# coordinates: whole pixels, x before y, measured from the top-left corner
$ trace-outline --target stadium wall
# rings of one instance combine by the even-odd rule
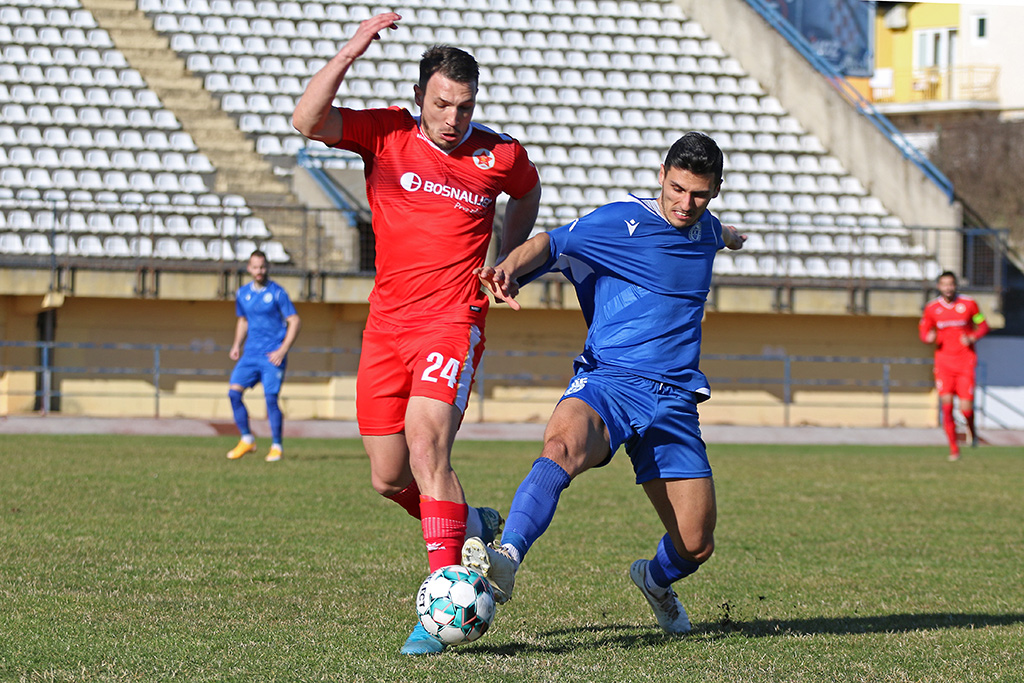
[[[894,425],[927,426],[935,425],[935,400],[930,383],[929,348],[916,340],[917,303],[891,315],[849,315],[842,306],[814,314],[756,313],[721,304],[710,306],[704,326],[705,373],[712,379],[713,399],[701,406],[702,418],[706,424],[868,426]],[[233,300],[218,296],[216,286],[189,300],[68,295],[56,311],[55,342],[126,345],[171,344],[188,348],[161,352],[159,388],[145,370],[128,375],[117,368],[149,369],[153,366],[152,351],[121,347],[108,349],[59,348],[53,362],[77,371],[54,376],[54,389],[62,392],[58,410],[66,415],[191,417],[230,422],[231,415],[226,393],[227,376],[233,364],[227,356],[235,324]],[[466,421],[545,421],[571,374],[571,359],[580,348],[586,332],[575,300],[555,282],[525,289],[521,313],[496,305],[489,315],[486,356]],[[302,302],[298,278],[276,277],[293,295],[304,325],[289,362],[289,374],[280,397],[288,419],[354,419],[354,382],[361,332],[367,311],[364,278],[343,278],[335,287],[349,289],[345,302]],[[29,369],[38,363],[38,350],[30,348],[0,348],[0,413],[27,413],[36,409],[37,373]],[[37,323],[44,298],[34,295],[0,295],[0,330],[7,341],[39,340]],[[883,396],[881,366],[872,362],[800,363],[792,368],[794,384],[787,405],[779,361],[760,358],[783,354],[820,357],[920,359],[920,364],[893,366],[891,391]],[[259,387],[247,394],[254,419],[265,417]],[[176,292],[201,292],[199,283],[177,288]],[[743,360],[715,358],[720,355],[743,356]],[[826,291],[821,309],[831,302]]]

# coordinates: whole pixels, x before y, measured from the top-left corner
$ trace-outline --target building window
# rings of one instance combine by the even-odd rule
[[[975,15],[975,38],[980,41],[987,39],[987,15]]]
[[[932,29],[916,31],[914,37],[915,46],[914,57],[914,65],[915,69],[938,68],[948,68],[954,65],[957,33],[955,28],[947,29]]]

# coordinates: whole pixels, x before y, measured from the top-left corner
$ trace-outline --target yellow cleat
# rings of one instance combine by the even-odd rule
[[[276,462],[281,460],[283,453],[281,448],[277,446],[272,446],[269,452],[265,457],[265,462]]]
[[[256,446],[255,442],[251,443],[247,443],[241,439],[236,446],[227,453],[227,458],[232,460],[241,458],[243,456],[247,453],[252,452],[256,450]]]

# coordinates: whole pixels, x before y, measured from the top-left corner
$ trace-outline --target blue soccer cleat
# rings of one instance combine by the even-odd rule
[[[481,507],[476,509],[480,516],[482,524],[481,540],[487,545],[498,539],[503,528],[504,520],[499,512],[493,508]]]
[[[400,651],[401,654],[413,656],[442,653],[445,649],[446,645],[426,631],[420,622],[418,621]]]

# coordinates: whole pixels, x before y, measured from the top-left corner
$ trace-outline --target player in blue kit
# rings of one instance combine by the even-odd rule
[[[237,459],[248,453],[256,450],[255,439],[250,429],[248,412],[242,400],[242,393],[260,381],[263,387],[273,442],[265,460],[270,463],[280,460],[283,454],[282,437],[283,416],[278,403],[278,398],[287,365],[287,354],[298,334],[301,324],[300,319],[286,291],[268,278],[268,266],[266,255],[257,249],[248,259],[247,270],[253,281],[240,288],[236,296],[236,310],[237,320],[234,341],[229,353],[231,359],[237,361],[230,378],[229,395],[235,421],[241,435],[240,442],[226,455],[230,459]]]
[[[654,506],[667,532],[660,540],[652,559],[639,559],[631,565],[630,576],[650,604],[663,631],[686,634],[692,626],[671,585],[694,571],[712,555],[717,506],[712,476],[698,421],[697,404],[711,396],[708,381],[699,369],[702,317],[710,286],[714,256],[719,248],[741,249],[745,238],[705,210],[720,192],[724,157],[711,137],[689,132],[672,145],[659,172],[660,197],[611,203],[563,227],[536,236],[511,252],[500,264],[475,271],[496,296],[518,309],[515,299],[519,286],[549,271],[560,271],[574,284],[588,328],[584,349],[575,362],[575,375],[547,423],[542,452],[515,493],[500,544],[487,545],[477,538],[466,539],[462,563],[490,579],[499,603],[511,598],[517,569],[532,545],[550,525],[561,492],[583,471],[607,464],[620,445],[626,448],[639,483]]]

